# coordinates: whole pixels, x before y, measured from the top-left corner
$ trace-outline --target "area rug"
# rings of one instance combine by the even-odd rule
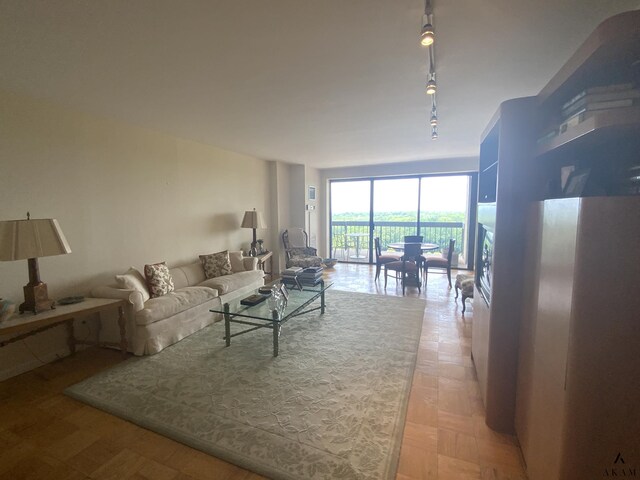
[[[224,322],[215,323],[153,356],[132,359],[67,389],[70,396],[207,453],[273,479],[365,479],[378,480],[395,478],[409,393],[415,365],[425,304],[424,300],[335,291],[327,291],[327,313],[311,312],[283,324],[278,357],[272,357],[272,330],[262,329],[232,339],[230,347],[224,347]],[[243,326],[232,324],[232,333]]]

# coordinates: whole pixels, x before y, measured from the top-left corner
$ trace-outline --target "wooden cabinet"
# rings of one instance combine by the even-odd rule
[[[532,308],[524,313],[521,334],[516,429],[531,480],[601,478],[607,470],[640,467],[640,410],[637,405],[640,388],[640,296],[636,291],[640,281],[640,196],[614,196],[547,200],[540,203],[531,219],[541,232],[538,242],[534,240],[529,256],[538,262],[532,266],[533,280],[528,303]],[[614,463],[619,452],[628,463]]]
[[[612,467],[620,477],[623,463],[614,463],[619,453],[625,460],[624,468],[640,468],[640,402],[636,397],[640,391],[640,296],[634,291],[640,283],[640,198],[629,184],[635,174],[640,178],[640,98],[622,108],[613,107],[589,110],[574,122],[567,122],[567,105],[587,90],[626,84],[630,90],[640,88],[640,11],[631,11],[604,21],[536,97],[504,102],[482,137],[480,157],[477,260],[472,353],[485,404],[487,425],[498,431],[517,431],[530,480],[579,479],[613,476]],[[493,231],[492,277],[489,297],[481,280],[486,261],[482,236],[483,227]],[[571,169],[589,172],[587,187],[572,193],[562,186],[561,173]]]
[[[486,411],[486,424],[496,431],[513,433],[517,375],[518,337],[523,287],[522,264],[525,241],[526,221],[522,214],[531,198],[533,185],[529,180],[536,170],[530,159],[533,137],[535,96],[507,101],[502,104],[484,135],[481,146],[479,184],[478,229],[478,244],[476,248],[476,284],[474,294],[474,318],[472,336],[472,354]],[[483,263],[490,263],[489,281],[491,288],[482,290],[482,279]],[[489,259],[483,251],[483,242],[488,234],[493,237],[493,254]]]
[[[640,391],[640,296],[634,291],[640,283],[640,195],[625,195],[625,175],[640,168],[640,106],[637,102],[632,106],[591,111],[579,122],[542,141],[537,141],[530,160],[538,169],[537,175],[531,177],[535,185],[531,202],[525,212],[528,221],[524,263],[524,291],[519,343],[515,429],[521,445],[530,480],[577,480],[615,476],[636,476],[640,470],[640,413],[638,395]],[[612,17],[601,24],[537,97],[535,137],[540,140],[544,132],[557,121],[559,113],[572,98],[589,88],[619,84],[640,86],[640,11],[633,11]],[[560,172],[565,166],[589,172],[590,187],[573,196],[560,189]]]

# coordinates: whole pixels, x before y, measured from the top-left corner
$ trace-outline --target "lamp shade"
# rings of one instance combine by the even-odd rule
[[[266,228],[266,225],[264,221],[260,212],[257,212],[255,209],[251,211],[245,211],[245,212],[241,226],[243,228],[250,228],[255,229],[262,228]]]
[[[56,219],[30,219],[22,220],[0,221],[0,261],[9,261],[43,257],[71,253],[70,247]]]

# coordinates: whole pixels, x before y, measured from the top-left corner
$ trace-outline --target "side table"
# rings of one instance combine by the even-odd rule
[[[258,267],[264,271],[265,275],[269,275],[269,281],[273,280],[273,251],[269,251],[264,253],[257,255],[258,261]],[[266,264],[267,260],[269,263],[269,270],[266,270]]]
[[[86,344],[102,346],[115,346],[120,348],[125,358],[127,351],[126,328],[126,322],[124,314],[125,300],[98,298],[87,298],[79,303],[68,305],[57,305],[56,308],[35,314],[27,313],[13,315],[0,324],[0,336],[18,334],[10,339],[0,341],[0,347],[10,344],[62,324],[66,325],[68,337],[67,341],[70,353],[74,355],[77,344]],[[92,342],[75,339],[73,319],[97,313],[101,313],[110,309],[117,309],[118,315],[118,323],[120,330],[120,343],[99,342],[99,329],[97,342]]]

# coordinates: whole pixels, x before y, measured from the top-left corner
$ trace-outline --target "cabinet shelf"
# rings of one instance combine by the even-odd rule
[[[606,85],[614,83],[622,83],[637,80],[638,71],[634,64],[640,56],[640,10],[635,10],[616,15],[602,22],[583,44],[541,91],[538,96],[538,107],[553,109],[554,105],[562,104],[586,88],[597,85]]]
[[[640,134],[640,106],[621,109],[604,110],[594,113],[576,126],[569,128],[564,132],[537,147],[536,156],[539,157],[561,148],[593,146],[612,140],[618,137],[625,136],[636,131]]]

